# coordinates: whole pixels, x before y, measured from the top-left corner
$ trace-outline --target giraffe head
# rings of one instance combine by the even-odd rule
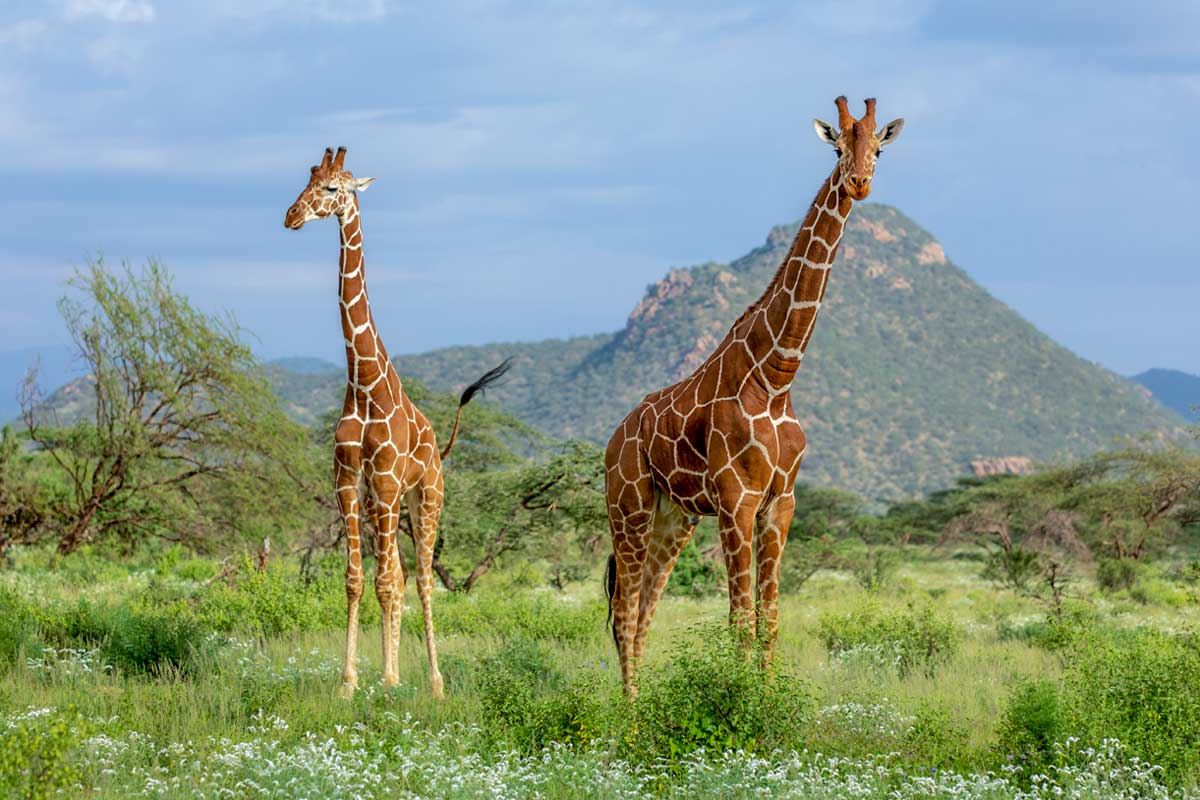
[[[856,120],[848,109],[846,96],[841,96],[835,99],[839,121],[837,128],[819,119],[814,119],[814,127],[819,138],[834,148],[838,156],[845,188],[851,198],[857,201],[864,200],[869,194],[877,160],[883,147],[898,138],[905,121],[901,118],[896,119],[875,131],[875,98],[865,100],[866,111],[862,118]]]
[[[296,231],[307,222],[333,215],[340,217],[354,204],[355,192],[365,190],[375,179],[370,177],[358,179],[342,168],[346,151],[344,147],[338,149],[336,155],[328,147],[320,164],[312,167],[309,183],[285,214],[285,226]]]

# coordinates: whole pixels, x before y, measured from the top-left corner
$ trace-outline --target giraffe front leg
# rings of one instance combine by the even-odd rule
[[[729,621],[748,649],[753,642],[756,620],[754,597],[752,587],[752,543],[754,526],[755,508],[743,497],[741,504],[729,510],[720,509],[718,513],[719,535],[726,564],[730,606]]]
[[[757,596],[760,613],[758,634],[764,646],[764,666],[769,666],[773,659],[778,622],[778,612],[777,603],[779,587],[779,576],[783,553],[795,508],[795,497],[789,492],[773,501],[763,514],[759,515],[756,540]]]
[[[425,638],[432,696],[437,699],[444,699],[444,680],[439,670],[432,607],[433,579],[432,559],[443,500],[443,485],[440,465],[430,467],[420,483],[407,496],[414,541],[417,591],[422,608]]]
[[[345,583],[347,598],[347,629],[340,695],[348,699],[352,697],[357,686],[356,651],[360,600],[363,592],[363,576],[359,524],[360,518],[359,479],[361,466],[360,451],[357,446],[337,445],[335,449],[335,479],[336,495],[347,538],[347,565]]]
[[[372,489],[375,496],[375,512],[377,563],[375,582],[376,595],[381,609],[381,629],[383,680],[384,686],[394,686],[399,682],[398,671],[397,636],[403,607],[403,598],[401,594],[403,567],[399,555],[396,534],[398,527],[399,488],[393,474],[389,473],[374,473],[371,481]]]

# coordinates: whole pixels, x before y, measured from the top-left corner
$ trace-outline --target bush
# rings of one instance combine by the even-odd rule
[[[42,635],[48,642],[59,647],[87,649],[99,648],[104,662],[129,671],[151,673],[170,667],[187,673],[196,666],[196,657],[217,647],[208,630],[182,603],[160,608],[143,608],[96,606],[84,600],[64,612],[43,612],[40,619]]]
[[[68,758],[68,751],[80,739],[87,735],[77,712],[73,708],[60,713],[48,708],[33,710],[7,720],[0,729],[0,786],[5,797],[38,799],[54,796],[79,781],[81,772]]]
[[[544,643],[520,636],[510,640],[497,652],[484,658],[473,672],[473,680],[480,697],[484,727],[494,742],[516,747],[527,752],[536,752],[554,743],[585,745],[615,733],[627,719],[621,719],[618,711],[627,708],[625,700],[603,684],[598,675],[587,673],[568,682],[557,666],[554,653]]]
[[[23,598],[10,588],[0,586],[0,664],[12,665],[28,647],[35,635],[37,627],[35,611]]]
[[[273,636],[286,632],[339,627],[345,624],[345,596],[342,582],[335,586],[332,578],[306,584],[295,571],[275,566],[261,572],[255,569],[247,557],[228,583],[218,583],[206,588],[195,596],[195,612],[198,619],[211,629],[224,633],[239,632],[265,637]],[[377,608],[365,595],[360,608],[360,621],[366,626],[378,620]]]
[[[640,671],[640,694],[635,706],[636,728],[630,735],[631,759],[646,762],[677,757],[702,749],[714,755],[733,748],[762,753],[799,744],[806,719],[810,718],[813,705],[811,692],[805,684],[778,665],[772,672],[761,669],[756,651],[748,654],[735,635],[723,627],[706,631],[677,647],[666,664]]]
[[[1013,640],[1022,641],[1051,652],[1062,652],[1071,647],[1094,630],[1096,621],[1094,611],[1085,606],[1065,605],[1061,615],[1048,614],[1044,619],[1027,622],[1019,626],[1004,625],[999,627],[999,637],[1003,640]]]
[[[1136,563],[1129,559],[1104,559],[1098,564],[1096,576],[1097,582],[1101,589],[1111,592],[1131,589],[1138,580],[1139,572]]]
[[[884,612],[874,602],[868,602],[845,614],[826,614],[820,619],[819,636],[831,657],[839,657],[865,651],[883,653],[894,664],[899,676],[904,677],[918,667],[927,675],[932,676],[940,666],[950,660],[957,650],[962,634],[951,618],[939,613],[929,604],[894,612]]]
[[[1164,768],[1164,776],[1175,785],[1200,778],[1200,679],[1200,639],[1195,635],[1171,635],[1155,631],[1141,630],[1132,632],[1114,632],[1104,636],[1094,634],[1081,640],[1069,655],[1062,694],[1069,734],[1077,736],[1087,745],[1097,746],[1105,739],[1119,739],[1130,753]]]
[[[714,561],[704,558],[693,537],[682,549],[675,564],[666,588],[668,594],[681,596],[702,597],[716,593],[720,590],[724,581],[724,570]]]
[[[1013,691],[1003,710],[998,732],[997,749],[1002,758],[1013,758],[1027,775],[1043,772],[1052,762],[1056,744],[1066,739],[1066,727],[1058,686],[1050,681],[1040,680],[1022,683]]]

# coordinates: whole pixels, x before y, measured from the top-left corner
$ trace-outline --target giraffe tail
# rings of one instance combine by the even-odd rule
[[[507,373],[511,366],[512,357],[508,357],[497,366],[486,372],[474,382],[465,388],[460,397],[459,403],[450,437],[446,446],[440,453],[440,458],[445,459],[454,447],[459,432],[462,410],[475,396],[484,394],[487,389]]]
[[[606,566],[603,579],[605,592],[608,603],[608,608],[606,620],[606,625],[610,630],[615,644],[619,647],[615,625],[613,609],[617,587],[617,566],[615,554],[610,554]]]

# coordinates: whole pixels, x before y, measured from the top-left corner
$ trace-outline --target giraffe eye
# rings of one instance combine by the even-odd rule
[[[835,147],[835,151],[836,155],[840,158],[843,154],[841,148]]]
[[[878,158],[881,156],[881,149],[877,149],[875,153],[875,157]]]
[[[324,188],[326,189],[325,190],[330,193],[335,193],[338,191],[338,187],[334,186],[328,186]]]

